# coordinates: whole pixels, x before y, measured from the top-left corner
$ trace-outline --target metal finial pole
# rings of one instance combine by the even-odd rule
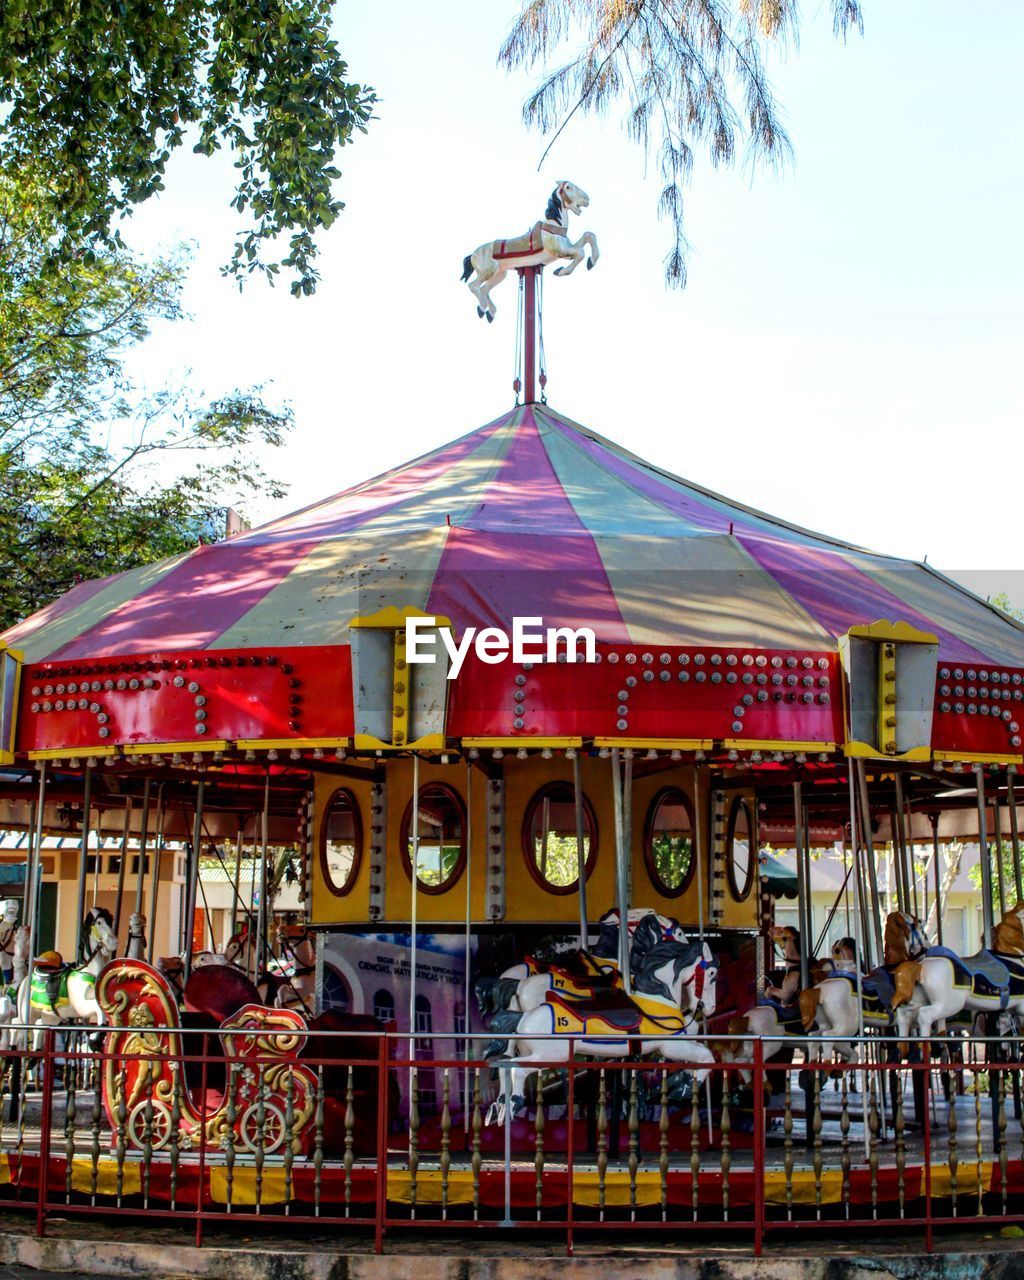
[[[525,284],[524,303],[523,382],[525,404],[536,403],[537,303],[537,279],[542,268],[537,266],[521,268]]]

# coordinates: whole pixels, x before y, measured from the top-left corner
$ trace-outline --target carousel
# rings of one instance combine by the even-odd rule
[[[736,1230],[752,1234],[865,1222],[933,1224],[1024,1215],[1017,1047],[1024,1008],[1024,906],[1015,779],[1023,757],[1024,627],[930,567],[864,550],[730,501],[633,454],[549,406],[542,337],[542,278],[598,263],[596,237],[569,228],[590,202],[579,186],[562,181],[527,234],[483,245],[465,258],[464,276],[481,319],[495,319],[494,290],[509,273],[519,284],[516,404],[494,420],[403,466],[224,542],[74,589],[3,636],[0,807],[12,884],[4,925],[2,1195],[38,1214],[149,1211],[205,1222],[234,1214],[329,1223],[384,1233],[419,1226],[557,1228],[569,1241],[587,1229]],[[966,958],[943,945],[943,851],[955,840],[976,850],[982,949]],[[839,851],[845,876],[826,929],[814,937],[809,896],[822,848]],[[798,927],[776,925],[779,854],[792,860]],[[894,877],[883,899],[879,857]]]

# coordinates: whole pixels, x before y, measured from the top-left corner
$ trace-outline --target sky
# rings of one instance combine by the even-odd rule
[[[369,132],[341,154],[339,192],[349,206],[322,242],[322,283],[312,300],[254,281],[242,291],[221,275],[236,229],[229,164],[184,155],[170,166],[166,192],[136,213],[126,237],[142,253],[186,239],[195,245],[183,296],[191,321],[160,325],[131,359],[135,374],[152,388],[183,377],[210,396],[261,383],[269,400],[290,403],[297,423],[286,449],[268,461],[291,488],[285,501],[252,504],[255,523],[353,485],[483,424],[512,406],[515,286],[510,278],[495,292],[498,318],[488,327],[460,277],[463,257],[485,241],[521,233],[541,216],[554,182],[567,177],[588,191],[592,204],[572,227],[597,234],[602,258],[594,271],[546,281],[544,325],[552,406],[676,474],[752,506],[869,548],[927,561],[986,595],[1006,591],[1024,609],[1020,500],[1012,478],[1021,466],[1024,182],[1020,160],[1024,4],[1011,0],[968,6],[924,0],[864,0],[865,33],[834,39],[829,5],[818,0],[806,4],[799,49],[773,65],[773,81],[796,152],[785,172],[713,171],[699,156],[688,198],[689,286],[669,292],[661,274],[670,231],[657,217],[658,177],[615,118],[574,118],[538,173],[545,140],[522,125],[521,103],[534,80],[498,69],[495,55],[518,6],[501,0],[392,0],[369,4],[340,0],[334,30],[354,78],[375,87],[381,99]]]

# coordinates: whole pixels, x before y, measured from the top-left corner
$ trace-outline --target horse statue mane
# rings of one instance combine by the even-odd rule
[[[704,947],[700,941],[683,943],[669,938],[656,943],[643,956],[638,970],[633,976],[633,986],[638,993],[672,999],[672,993],[664,981],[656,973],[668,963],[673,962],[673,982],[683,969],[699,961],[703,954]]]
[[[1019,901],[1006,912],[1001,920],[993,929],[992,951],[1005,955],[1024,955],[1024,901]]]
[[[545,213],[545,219],[560,223],[563,210],[563,206],[559,196],[559,183],[552,191]]]
[[[883,959],[886,966],[905,963],[911,959],[910,949],[912,937],[917,934],[922,943],[926,944],[921,924],[917,918],[904,911],[889,912],[886,918],[883,939]]]
[[[94,925],[102,921],[112,933],[114,922],[112,913],[106,908],[94,904],[87,911],[83,919],[78,956],[78,963],[82,964],[87,962],[90,957],[89,944],[89,937]]]

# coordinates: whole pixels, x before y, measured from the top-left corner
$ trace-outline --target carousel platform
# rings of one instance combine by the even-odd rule
[[[211,1230],[203,1248],[195,1248],[188,1228],[139,1223],[50,1221],[46,1238],[38,1238],[24,1218],[0,1214],[0,1266],[8,1280],[48,1280],[52,1275],[74,1280],[98,1277],[130,1277],[134,1280],[172,1280],[191,1276],[208,1280],[607,1280],[611,1266],[635,1280],[886,1280],[1015,1280],[1021,1273],[1021,1239],[985,1230],[964,1230],[937,1240],[934,1252],[925,1253],[919,1236],[903,1231],[865,1233],[861,1238],[829,1236],[772,1245],[761,1258],[752,1257],[749,1248],[707,1235],[697,1240],[579,1238],[573,1258],[566,1258],[557,1240],[527,1239],[515,1230],[493,1239],[467,1241],[449,1238],[390,1240],[380,1255],[367,1242],[330,1233],[267,1228],[254,1237],[249,1223]]]

